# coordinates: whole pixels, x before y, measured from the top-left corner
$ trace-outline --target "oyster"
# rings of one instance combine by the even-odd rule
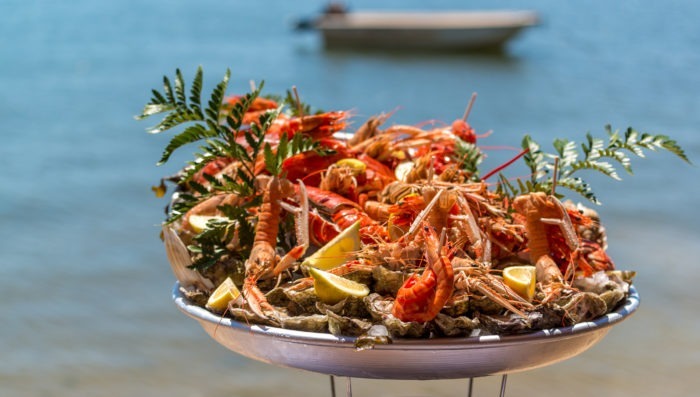
[[[465,336],[469,336],[473,330],[479,327],[480,323],[478,319],[472,319],[466,316],[453,317],[442,313],[439,313],[433,321],[436,328],[442,335],[450,337]]]
[[[392,339],[390,338],[388,329],[383,325],[375,324],[370,327],[365,334],[361,335],[356,339],[355,344],[355,348],[359,351],[364,350],[373,349],[375,345],[382,344],[388,344],[392,343]]]
[[[385,318],[383,323],[386,327],[391,337],[398,337],[419,338],[428,336],[430,330],[429,323],[409,322],[404,322],[393,316],[389,316]]]
[[[596,294],[606,303],[607,311],[611,310],[619,304],[626,297],[629,292],[629,288],[632,277],[634,277],[634,272],[622,272],[620,271],[602,272],[595,273],[589,277],[578,278],[574,280],[573,287],[586,292],[590,292]]]
[[[405,281],[406,276],[403,272],[391,270],[383,266],[375,266],[372,272],[374,283],[374,288],[373,290],[379,294],[395,296],[397,292]]]
[[[337,315],[360,318],[370,318],[370,314],[365,303],[363,298],[350,296],[333,305],[329,305],[321,302],[320,301],[316,303],[316,308],[320,314],[321,313],[331,312]]]
[[[311,332],[324,333],[328,332],[329,328],[329,320],[327,316],[320,314],[314,314],[316,315],[302,316],[298,316],[284,317],[281,321],[282,328]]]
[[[371,328],[371,322],[361,319],[343,316],[336,314],[329,310],[326,313],[328,325],[328,329],[331,334],[338,336],[342,335],[351,336],[358,336],[363,334]]]
[[[466,293],[461,293],[460,295],[455,294],[442,310],[442,313],[446,314],[453,317],[457,317],[466,315],[469,310],[470,306],[470,296]]]
[[[381,322],[386,316],[391,316],[391,312],[393,304],[393,299],[385,298],[377,293],[370,293],[369,295],[363,298],[363,302],[364,302],[369,313],[372,319],[377,322]]]
[[[604,300],[597,294],[590,292],[582,292],[573,294],[568,302],[561,307],[566,312],[566,316],[570,323],[571,324],[592,320],[606,313],[607,311],[607,306]]]

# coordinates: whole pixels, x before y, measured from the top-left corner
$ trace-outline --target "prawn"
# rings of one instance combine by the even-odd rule
[[[427,266],[421,276],[414,274],[404,283],[397,293],[391,314],[402,321],[410,321],[425,322],[434,319],[452,295],[454,288],[454,275],[451,261],[439,246],[439,239],[434,229],[425,223],[422,230],[425,241],[425,255]]]
[[[550,245],[547,236],[546,224],[541,219],[560,219],[564,222],[569,219],[566,214],[562,214],[555,197],[542,192],[537,192],[519,196],[514,200],[513,205],[516,211],[525,217],[525,226],[528,239],[527,245],[530,253],[530,261],[536,265],[536,279],[544,285],[549,285],[555,283],[562,283],[563,279],[563,275],[556,262],[552,259]],[[568,238],[576,239],[576,236],[569,236]]]
[[[303,256],[308,246],[308,233],[300,243],[280,259],[275,250],[282,210],[281,200],[295,190],[287,180],[272,176],[269,181],[263,194],[263,201],[259,210],[254,241],[249,258],[245,263],[245,276],[243,288],[243,294],[251,310],[256,314],[266,319],[271,315],[276,315],[276,310],[269,304],[257,285],[258,280],[278,275]],[[308,222],[306,219],[298,222]]]

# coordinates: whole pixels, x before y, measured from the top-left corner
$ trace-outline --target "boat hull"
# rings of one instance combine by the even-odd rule
[[[501,47],[526,28],[537,24],[537,15],[531,12],[507,12],[414,13],[355,13],[338,16],[327,16],[317,22],[316,28],[321,32],[325,47],[332,48],[401,49],[436,50],[475,50]]]

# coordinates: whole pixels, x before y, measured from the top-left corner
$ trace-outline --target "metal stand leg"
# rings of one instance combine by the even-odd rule
[[[505,397],[507,380],[507,374],[502,375],[500,394],[498,395],[501,397]],[[346,397],[352,397],[352,386],[350,377],[346,377]],[[335,377],[331,374],[330,377],[331,397],[336,397],[335,381]],[[469,378],[468,392],[467,397],[472,397],[474,378]]]
[[[331,397],[336,397],[335,386],[335,379],[333,375],[329,375],[330,379],[331,395]]]
[[[506,384],[507,380],[507,374],[504,374],[502,377],[500,396],[501,397],[505,397]]]

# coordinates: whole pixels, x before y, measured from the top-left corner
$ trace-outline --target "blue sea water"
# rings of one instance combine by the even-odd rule
[[[180,68],[189,82],[199,64],[205,69],[205,87],[210,88],[231,68],[230,94],[248,90],[250,80],[265,81],[266,93],[281,93],[296,85],[304,101],[325,109],[353,109],[358,124],[370,115],[398,109],[391,121],[410,125],[433,119],[448,122],[461,115],[472,91],[479,94],[469,121],[479,132],[494,131],[480,143],[489,148],[487,164],[497,164],[514,154],[497,146],[516,146],[525,132],[544,144],[557,137],[581,140],[587,131],[602,137],[604,125],[667,134],[679,142],[694,162],[700,161],[700,5],[692,0],[603,2],[520,1],[469,1],[469,9],[534,9],[540,13],[542,24],[523,33],[500,54],[440,54],[324,50],[317,35],[291,32],[294,19],[316,13],[325,2],[172,0],[101,2],[88,1],[6,0],[0,3],[0,292],[0,396],[176,396],[329,395],[326,376],[257,363],[224,350],[208,338],[196,323],[177,312],[169,297],[173,279],[158,234],[165,201],[154,197],[149,188],[190,158],[183,152],[162,168],[155,165],[169,137],[149,135],[144,130],[156,120],[134,120],[162,78]],[[688,165],[667,153],[650,153],[647,159],[633,159],[634,176],[622,174],[623,182],[588,176],[603,205],[598,209],[609,233],[610,253],[620,268],[637,270],[636,285],[643,299],[639,313],[613,329],[603,342],[576,358],[549,367],[509,376],[508,395],[687,396],[700,389],[700,323],[698,319],[700,234],[698,167]],[[352,385],[357,396],[455,395],[464,392],[465,381],[398,382],[357,380]],[[363,1],[348,2],[353,9],[464,9],[463,1]],[[478,379],[475,395],[497,395],[498,379]]]

